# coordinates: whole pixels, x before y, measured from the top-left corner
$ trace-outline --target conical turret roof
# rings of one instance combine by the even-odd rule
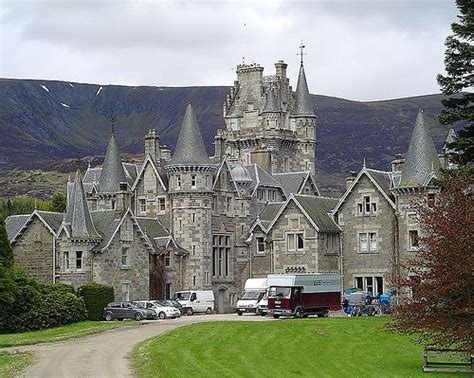
[[[189,103],[187,107],[175,149],[172,158],[167,165],[170,166],[181,166],[212,165],[206,151],[204,143],[195,113],[194,112],[191,104]]]
[[[99,191],[102,192],[111,193],[118,192],[119,190],[120,183],[127,182],[124,171],[117,141],[114,132],[112,132],[107,148],[105,157],[99,181]]]
[[[270,113],[279,112],[279,108],[275,94],[273,89],[269,89],[266,95],[266,99],[264,108],[261,114],[266,113]]]
[[[433,175],[439,172],[440,168],[440,163],[435,146],[429,132],[429,130],[424,119],[423,110],[419,109],[409,146],[405,162],[402,169],[402,174],[399,187],[415,187],[426,186]]]
[[[310,96],[307,83],[303,64],[301,63],[300,67],[296,93],[296,105],[294,113],[295,116],[315,116],[311,102]]]
[[[67,226],[69,226],[71,238],[92,239],[102,238],[95,228],[88,208],[83,186],[80,170],[78,169],[76,173],[75,179],[71,189],[68,191],[67,206],[65,217],[65,222]]]

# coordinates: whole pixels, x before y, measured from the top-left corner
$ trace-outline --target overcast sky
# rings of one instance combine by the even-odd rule
[[[457,11],[453,0],[411,0],[243,1],[212,1],[40,0],[0,0],[0,77],[50,79],[103,84],[145,85],[160,86],[231,85],[235,77],[235,66],[242,61],[243,50],[246,62],[257,62],[265,67],[265,74],[274,74],[274,62],[282,58],[289,64],[288,71],[291,83],[295,88],[299,58],[297,54],[301,39],[306,46],[305,67],[311,93],[361,100],[383,99],[437,93],[436,74],[443,71],[444,41],[450,33],[450,23],[456,20]]]

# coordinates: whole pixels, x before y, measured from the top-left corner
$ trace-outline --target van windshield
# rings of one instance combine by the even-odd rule
[[[245,291],[241,299],[244,300],[258,300],[261,293],[262,292],[254,291]]]
[[[289,287],[270,287],[268,295],[269,298],[290,298],[291,292],[291,288]]]
[[[178,292],[173,296],[173,300],[180,300],[185,301],[189,300],[190,296],[190,292]]]

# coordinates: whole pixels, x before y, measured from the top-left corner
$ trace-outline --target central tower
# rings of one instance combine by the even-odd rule
[[[296,93],[293,92],[287,77],[287,64],[282,61],[275,62],[275,75],[263,76],[264,68],[257,64],[241,64],[237,66],[237,78],[224,104],[223,112],[226,128],[221,132],[215,136],[216,157],[221,158],[226,155],[230,161],[246,164],[256,163],[270,173],[278,173],[304,171],[315,173],[315,164],[314,149],[316,141],[316,118],[312,106],[304,69],[303,60],[301,61]]]

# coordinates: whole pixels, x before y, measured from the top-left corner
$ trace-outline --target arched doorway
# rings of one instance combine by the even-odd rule
[[[217,297],[217,313],[224,313],[225,311],[225,301],[226,289],[224,288],[220,288],[222,289],[219,289]]]

